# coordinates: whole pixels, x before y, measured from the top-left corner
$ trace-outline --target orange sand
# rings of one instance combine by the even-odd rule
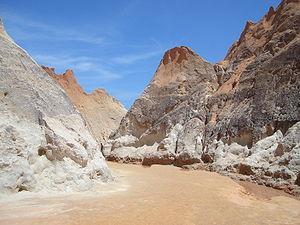
[[[153,225],[160,224],[182,225],[189,224],[268,224],[300,224],[300,201],[286,195],[282,192],[267,188],[245,184],[246,189],[229,178],[214,173],[203,171],[186,171],[170,166],[153,166],[149,168],[144,168],[138,165],[129,165],[113,163],[108,163],[117,179],[114,183],[99,185],[98,190],[81,193],[48,195],[50,194],[43,194],[22,193],[9,197],[0,196],[0,225],[24,224],[79,225],[126,224],[130,225],[139,224]]]

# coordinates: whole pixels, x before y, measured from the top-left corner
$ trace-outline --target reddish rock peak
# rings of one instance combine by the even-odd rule
[[[67,69],[65,73],[61,74],[56,74],[55,72],[55,68],[51,67],[41,66],[51,77],[55,80],[68,92],[70,91],[80,93],[84,93],[83,89],[80,86],[77,82],[77,81],[74,75],[73,70],[69,69]]]
[[[245,37],[245,36],[255,24],[255,23],[251,21],[247,21],[244,28],[243,32],[241,34],[238,42],[242,42]]]
[[[244,31],[246,31],[252,26],[256,24],[252,21],[247,21],[245,26]]]
[[[225,60],[229,60],[232,64],[234,60],[239,63],[252,58],[264,52],[269,52],[273,55],[285,46],[295,38],[299,29],[299,16],[300,0],[283,0],[276,9],[270,6],[269,10],[261,20],[256,23],[251,22],[247,22],[243,31],[240,36],[239,40],[233,44],[226,55]]]
[[[171,62],[179,63],[180,64],[183,60],[187,60],[188,59],[188,55],[195,55],[195,54],[190,48],[183,46],[179,46],[181,47],[177,47],[170,49],[167,51],[165,53],[162,61],[164,65],[165,65]]]
[[[69,84],[69,85],[72,84],[73,86],[77,86],[80,87],[78,83],[77,82],[77,81],[73,72],[73,70],[69,69],[68,69],[62,74],[56,75],[56,79]]]
[[[54,68],[42,66],[42,67],[53,79],[57,81],[64,90],[72,102],[81,113],[87,122],[87,124],[96,138],[100,142],[107,139],[110,133],[116,129],[126,112],[126,110],[121,103],[111,96],[103,89],[97,89],[90,93],[85,93],[77,81],[75,75],[71,69],[66,70],[66,72],[62,74],[56,74]]]
[[[71,80],[76,82],[77,83],[76,79],[74,75],[73,70],[69,69],[67,69],[65,73],[62,74],[62,76],[64,76],[66,80],[72,81]]]
[[[276,12],[272,6],[269,8],[269,10],[265,17],[267,22],[268,21],[270,20],[272,16],[276,14]]]
[[[41,67],[51,76],[57,78],[57,79],[72,80],[76,82],[77,82],[74,75],[73,70],[69,69],[66,70],[65,73],[61,74],[56,74],[55,69],[54,67],[50,67],[44,66],[42,65]]]

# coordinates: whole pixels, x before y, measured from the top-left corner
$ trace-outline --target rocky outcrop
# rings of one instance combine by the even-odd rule
[[[143,146],[154,146],[159,144],[156,150],[160,156],[155,158],[152,154],[146,154],[146,159],[150,156],[152,162],[159,161],[166,155],[172,156],[178,165],[184,164],[184,162],[193,162],[199,161],[201,155],[204,129],[207,111],[205,106],[208,96],[212,95],[217,89],[217,78],[212,64],[205,61],[190,49],[182,46],[183,47],[177,47],[166,52],[155,74],[153,79],[142,95],[135,102],[127,114],[122,120],[119,128],[111,137],[114,141],[111,141],[114,155],[119,150],[113,146],[119,145],[128,147],[143,148]],[[131,137],[131,141],[125,143],[120,143],[120,138],[124,136]],[[173,160],[168,160],[171,164]]]
[[[110,134],[117,129],[123,116],[125,115],[127,111],[121,103],[114,98],[109,95],[104,89],[97,89],[89,94],[84,92],[83,90],[77,82],[72,70],[68,70],[63,74],[60,75],[56,74],[54,68],[51,68],[42,66],[43,69],[54,79],[61,85],[67,94],[71,101],[75,106],[84,118],[92,133],[99,143],[103,143],[106,139],[107,140]]]
[[[92,136],[82,117],[73,105],[62,88],[21,48],[11,40],[5,31],[2,22],[0,28],[0,150],[0,193],[13,192],[26,190],[31,191],[57,191],[86,190],[92,187],[94,178],[110,179],[111,175],[102,155],[100,147]]]
[[[298,195],[300,194],[297,184],[297,176],[300,170],[300,137],[298,133],[300,130],[300,122],[298,122],[287,131],[284,136],[280,130],[278,130],[272,135],[262,139],[255,143],[251,149],[246,146],[242,146],[236,143],[229,144],[225,144],[221,141],[216,141],[207,147],[207,154],[211,155],[212,160],[211,164],[206,165],[208,170],[215,171],[232,177],[235,179],[251,181],[284,190],[291,193]],[[281,153],[282,154],[277,154],[279,148]]]
[[[209,119],[214,121],[206,127],[208,135],[224,141],[228,143],[235,142],[251,147],[257,141],[271,134],[280,129],[283,133],[296,122],[300,120],[300,114],[299,107],[300,103],[299,92],[299,63],[300,39],[299,35],[300,25],[299,1],[283,1],[276,10],[271,8],[266,16],[256,24],[248,22],[238,41],[230,49],[222,65],[217,65],[220,70],[224,71],[225,77],[228,80],[221,84],[218,90],[209,100],[207,106],[212,114]]]
[[[300,136],[297,132],[300,119],[300,34],[300,7],[299,0],[283,0],[276,10],[272,8],[258,23],[248,22],[238,41],[230,48],[224,60],[214,65],[207,62],[187,47],[176,47],[166,52],[152,80],[143,93],[135,102],[121,122],[120,127],[112,136],[105,149],[106,155],[118,155],[119,150],[125,148],[133,154],[139,154],[139,162],[149,165],[156,163],[168,163],[180,166],[197,163],[202,163],[207,169],[224,173],[239,179],[244,179],[279,188],[283,188],[290,192],[298,190],[295,182],[300,169],[298,164]]]

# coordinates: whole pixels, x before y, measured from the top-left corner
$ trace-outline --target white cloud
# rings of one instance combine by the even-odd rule
[[[101,44],[104,42],[104,38],[97,34],[92,34],[90,33],[86,34],[81,30],[78,29],[53,26],[45,23],[39,22],[34,21],[29,19],[15,14],[11,12],[6,10],[1,9],[0,13],[4,21],[4,23],[7,22],[11,23],[10,29],[17,37],[17,39],[21,40],[28,39],[32,39],[36,40],[38,39],[42,40],[63,41],[74,41],[83,42],[91,44]]]
[[[37,60],[39,64],[47,66],[52,66],[58,69],[63,70],[69,68],[73,69],[75,73],[78,72],[88,72],[90,75],[82,77],[86,83],[89,83],[99,81],[109,81],[119,79],[123,76],[104,65],[95,58],[83,56],[75,57],[77,56],[63,55],[46,55],[38,54],[34,56]]]
[[[162,51],[160,50],[156,50],[158,51],[152,51],[144,53],[138,54],[134,54],[119,56],[112,59],[112,62],[120,64],[132,64],[136,62],[141,60],[145,60],[153,57],[157,55],[161,54]]]

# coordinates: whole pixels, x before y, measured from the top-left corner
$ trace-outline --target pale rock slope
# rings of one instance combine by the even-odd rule
[[[247,22],[245,28],[238,41],[233,44],[223,61],[214,65],[204,60],[187,47],[176,47],[166,52],[151,82],[144,92],[135,102],[122,121],[119,127],[105,147],[105,155],[111,160],[142,163],[147,166],[155,163],[164,164],[171,164],[187,167],[191,164],[228,175],[236,179],[247,180],[285,190],[294,194],[300,194],[299,184],[300,176],[300,73],[300,0],[283,0],[276,9],[271,7],[268,13],[257,23]]]
[[[121,103],[111,96],[103,89],[97,89],[89,94],[84,92],[84,91],[80,86],[77,81],[72,70],[68,70],[64,73],[59,75],[55,73],[54,68],[51,68],[42,66],[43,69],[54,79],[61,85],[74,105],[78,109],[90,128],[91,131],[94,137],[97,139],[98,143],[102,143],[107,140],[110,134],[117,129],[123,116],[125,116],[127,111]]]
[[[93,186],[93,180],[99,178],[107,181],[111,176],[98,144],[91,134],[83,119],[71,102],[62,88],[21,48],[6,34],[1,20],[0,27],[0,193],[8,193],[26,190],[31,191],[72,191],[87,190]]]

